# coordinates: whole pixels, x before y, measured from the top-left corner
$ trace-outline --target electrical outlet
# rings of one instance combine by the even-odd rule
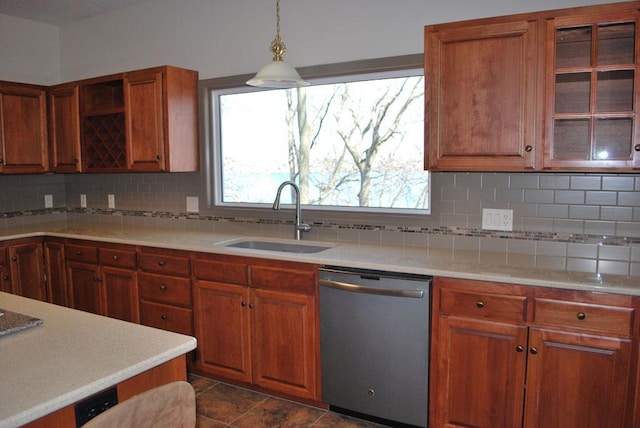
[[[513,231],[513,210],[507,209],[482,209],[482,228],[485,229],[490,230]]]
[[[81,194],[80,197],[80,204],[81,208],[87,208],[87,203],[86,194]]]
[[[108,208],[113,209],[115,209],[115,196],[112,194],[108,194]]]
[[[195,213],[199,212],[199,202],[198,197],[194,197],[188,196],[186,198],[186,209],[188,213]]]
[[[44,200],[45,208],[53,208],[53,197],[51,194],[47,194],[45,195],[44,196]]]

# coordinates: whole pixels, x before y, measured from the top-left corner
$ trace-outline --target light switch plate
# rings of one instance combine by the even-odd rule
[[[44,200],[45,208],[53,208],[53,197],[51,194],[47,194],[45,195],[44,196]]]
[[[199,212],[199,201],[198,197],[187,196],[186,199],[186,209],[188,213],[195,213]]]
[[[87,207],[87,203],[86,194],[81,194],[80,197],[80,204],[81,208],[85,208]]]
[[[509,209],[482,209],[482,228],[485,229],[490,230],[513,231],[513,210]]]
[[[115,198],[113,194],[108,194],[108,208],[113,209],[115,209]]]

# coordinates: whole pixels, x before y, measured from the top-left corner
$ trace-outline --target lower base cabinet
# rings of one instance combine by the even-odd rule
[[[477,281],[436,278],[434,285],[434,303],[436,316],[433,323],[431,381],[431,427],[624,427],[638,426],[636,391],[638,372],[638,300],[632,297],[488,283]]]
[[[311,400],[319,400],[319,324],[317,314],[317,266],[311,265],[224,256],[204,255],[194,261],[194,308],[198,352],[197,365],[200,370],[216,377],[257,386],[294,397]]]

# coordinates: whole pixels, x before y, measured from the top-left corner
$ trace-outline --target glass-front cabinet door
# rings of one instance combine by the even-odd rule
[[[546,110],[544,167],[551,169],[574,169],[593,170],[609,168],[631,169],[640,167],[640,145],[638,115],[638,22],[639,13],[635,12],[581,16],[563,17],[549,20],[547,29],[546,86]]]

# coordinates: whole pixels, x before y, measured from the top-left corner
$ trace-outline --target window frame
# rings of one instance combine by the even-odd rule
[[[245,82],[254,75],[248,74],[203,80],[199,82],[202,113],[202,134],[204,138],[205,165],[204,170],[207,204],[211,208],[238,209],[271,210],[271,203],[224,202],[221,200],[222,190],[222,183],[217,179],[219,175],[221,152],[219,121],[213,119],[219,116],[215,92],[228,93],[254,92],[257,88],[245,87]],[[337,78],[348,76],[354,80],[366,80],[368,76],[385,73],[390,77],[401,77],[405,71],[411,71],[412,75],[419,75],[418,69],[424,74],[424,54],[412,54],[402,56],[381,58],[296,68],[303,78],[316,84],[335,83]],[[425,216],[431,213],[431,176],[428,180],[429,203],[427,209],[368,207],[303,205],[304,209],[327,213],[370,214],[406,214],[412,216]],[[283,203],[282,207],[289,207],[293,205]],[[423,155],[426,159],[426,150]]]

